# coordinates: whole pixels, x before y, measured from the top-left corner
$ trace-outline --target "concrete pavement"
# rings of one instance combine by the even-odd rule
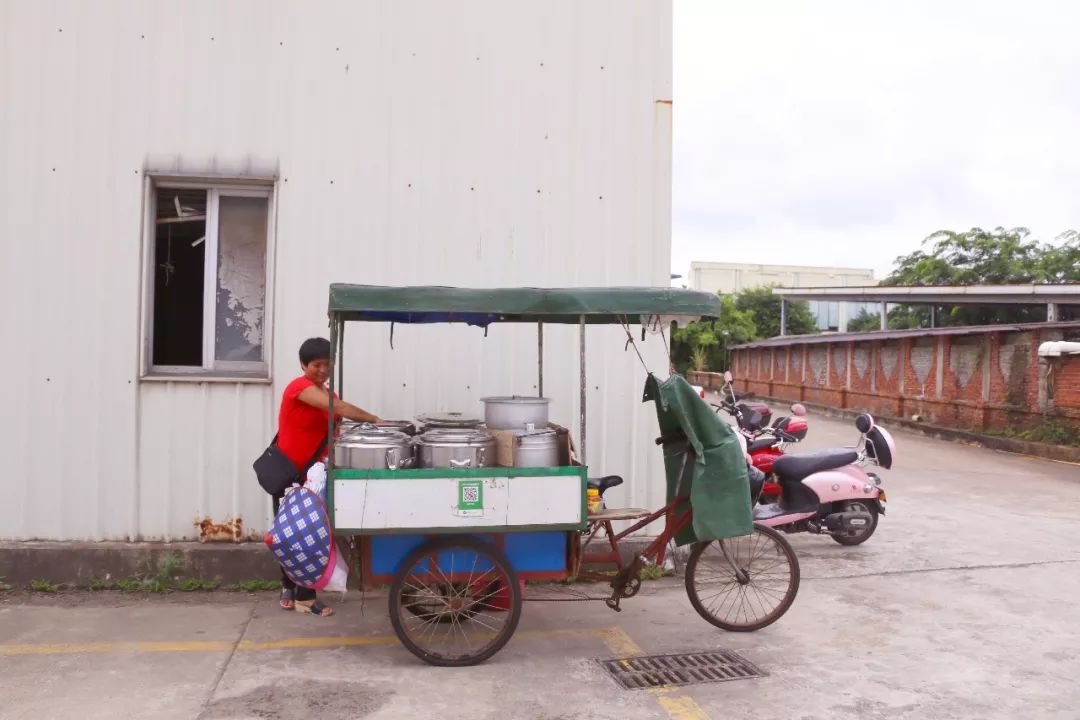
[[[616,615],[599,603],[527,603],[517,635],[504,650],[483,666],[450,670],[422,665],[397,644],[389,625],[384,594],[352,595],[329,620],[279,612],[272,594],[142,597],[118,595],[10,596],[0,599],[0,710],[2,718],[104,717],[221,718],[361,717],[382,718],[738,718],[1080,718],[1080,486],[1080,468],[897,433],[899,452],[895,469],[881,472],[891,502],[874,538],[861,547],[844,548],[825,537],[789,536],[801,561],[803,582],[793,608],[775,625],[753,634],[724,634],[695,615],[677,578],[651,582]],[[733,649],[769,673],[767,678],[692,686],[665,693],[622,690],[603,674],[595,658],[714,649]],[[846,423],[812,417],[805,450],[855,441],[855,431]]]

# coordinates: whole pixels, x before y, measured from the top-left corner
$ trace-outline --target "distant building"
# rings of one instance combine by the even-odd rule
[[[691,263],[688,279],[688,287],[699,290],[728,294],[763,285],[776,285],[791,288],[854,286],[875,285],[873,271],[869,269],[753,264],[729,263],[695,261]],[[809,305],[820,330],[846,331],[848,320],[856,316],[861,308],[865,307],[869,313],[878,313],[878,307],[872,304],[809,301]]]

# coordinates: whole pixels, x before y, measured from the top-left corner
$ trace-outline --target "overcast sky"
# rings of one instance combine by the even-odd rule
[[[673,272],[685,275],[692,260],[870,267],[883,278],[897,255],[915,250],[926,235],[943,228],[1025,226],[1047,241],[1080,221],[1080,3],[1048,0],[1009,1],[761,0],[675,0]]]

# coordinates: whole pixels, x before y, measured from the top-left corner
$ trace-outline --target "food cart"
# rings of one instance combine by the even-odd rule
[[[741,452],[735,455],[743,474],[704,482],[708,462],[730,461],[735,436],[714,415],[678,375],[662,383],[650,374],[647,389],[657,402],[668,487],[668,504],[657,511],[606,509],[590,513],[586,503],[589,484],[601,491],[622,482],[613,476],[591,481],[588,474],[586,424],[586,329],[593,324],[620,325],[627,333],[627,349],[636,349],[635,330],[651,327],[661,332],[673,322],[718,317],[721,304],[714,294],[666,288],[472,289],[437,287],[388,287],[336,284],[330,286],[331,397],[344,388],[343,339],[349,322],[462,323],[484,328],[495,323],[531,323],[537,327],[538,395],[544,395],[544,326],[552,323],[579,326],[580,420],[576,459],[567,453],[556,467],[502,467],[486,463],[457,467],[394,467],[355,469],[334,466],[335,427],[331,418],[327,503],[336,535],[354,537],[363,585],[388,584],[391,623],[404,646],[422,660],[437,665],[470,665],[488,659],[506,644],[519,622],[525,580],[562,580],[585,574],[583,566],[595,561],[615,566],[615,573],[601,576],[612,588],[605,600],[614,609],[640,589],[640,572],[645,562],[662,562],[670,540],[703,530],[709,537],[693,545],[686,569],[686,590],[696,610],[708,621],[727,630],[754,630],[776,621],[790,606],[798,586],[798,561],[780,534],[750,524],[749,495]],[[628,564],[621,559],[617,541],[662,517],[665,530]],[[695,517],[690,507],[725,483],[727,516]],[[609,551],[589,554],[588,545],[600,537]],[[612,522],[637,521],[617,535]]]

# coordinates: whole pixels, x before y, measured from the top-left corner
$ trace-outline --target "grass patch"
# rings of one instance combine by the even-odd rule
[[[103,579],[101,578],[94,578],[89,581],[87,588],[91,591],[104,591],[113,589],[114,583],[108,578]]]
[[[206,592],[216,590],[220,583],[216,580],[192,579],[186,579],[176,584],[176,589],[182,592]]]
[[[37,592],[52,593],[56,593],[61,589],[61,585],[49,582],[48,580],[40,579],[32,579],[30,585],[31,589]]]
[[[654,564],[646,564],[641,567],[639,575],[643,581],[649,581],[661,579],[667,575],[667,573],[662,566]]]
[[[0,592],[6,592],[12,590],[12,586],[5,582],[6,578],[5,576],[0,576]]]
[[[276,580],[255,579],[238,583],[235,587],[239,590],[248,593],[276,590],[281,588],[281,580]]]
[[[1075,433],[1071,428],[1059,423],[1046,419],[1042,424],[1030,430],[1025,431],[1019,434],[1020,438],[1025,440],[1067,446],[1080,446],[1080,434]]]
[[[136,575],[130,578],[119,580],[109,589],[114,588],[123,592],[134,593],[138,592],[159,593],[165,593],[171,589],[171,582],[155,577],[149,577]]]
[[[1015,438],[1026,441],[1065,446],[1080,447],[1080,433],[1066,425],[1047,419],[1040,425],[1030,429],[1019,432],[1010,427],[1004,428],[991,428],[983,430],[983,434],[993,437]]]

